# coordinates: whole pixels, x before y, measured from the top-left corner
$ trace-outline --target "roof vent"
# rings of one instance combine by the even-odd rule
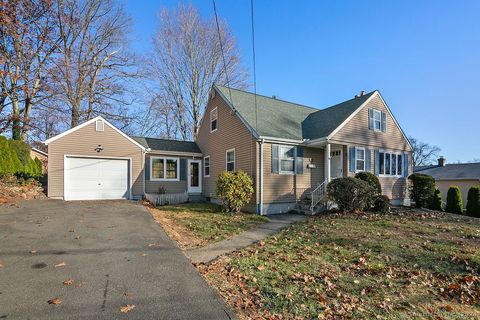
[[[276,95],[272,95],[272,99],[275,99],[276,101],[277,97]]]
[[[366,93],[366,91],[362,90],[359,94],[355,95],[355,98],[358,98],[364,96]]]

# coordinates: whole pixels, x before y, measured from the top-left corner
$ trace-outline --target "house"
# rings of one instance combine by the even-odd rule
[[[31,159],[38,159],[41,161],[42,165],[42,173],[46,173],[47,172],[48,160],[48,154],[45,152],[36,148],[31,148],[30,151],[30,155]]]
[[[432,176],[435,180],[436,185],[441,192],[443,201],[446,201],[447,192],[450,186],[455,185],[461,188],[463,204],[466,207],[468,192],[471,187],[480,185],[480,163],[447,164],[445,157],[439,157],[437,165],[414,167],[414,172],[425,174]]]
[[[408,204],[406,176],[411,172],[411,147],[404,133],[379,92],[362,93],[349,100],[324,109],[318,109],[230,88],[213,85],[195,143],[127,136],[107,121],[99,117],[86,122],[46,141],[49,153],[49,196],[68,200],[86,199],[137,198],[162,188],[168,192],[185,192],[216,203],[215,184],[218,175],[225,170],[243,170],[251,176],[254,182],[255,194],[245,210],[262,214],[286,212],[294,208],[298,200],[306,195],[314,196],[323,193],[328,182],[337,177],[353,176],[360,171],[370,171],[378,176],[384,193],[396,204]]]

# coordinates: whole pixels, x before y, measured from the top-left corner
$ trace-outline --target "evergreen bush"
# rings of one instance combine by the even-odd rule
[[[244,206],[249,203],[254,191],[252,180],[245,171],[223,171],[219,176],[216,183],[216,194],[222,201],[226,210],[229,212],[239,212],[242,208]]]
[[[331,181],[327,186],[327,192],[330,199],[336,203],[341,211],[351,212],[364,210],[368,205],[375,194],[374,190],[366,181],[351,177],[343,177],[341,178],[337,178]]]
[[[451,186],[448,191],[447,196],[446,207],[446,211],[450,213],[461,214],[463,213],[463,209],[462,196],[460,188],[457,186]]]
[[[416,207],[422,207],[424,208],[430,206],[434,195],[435,189],[435,182],[434,178],[428,175],[416,173],[409,176],[408,178],[411,182],[409,187],[410,195],[411,199],[415,202]]]
[[[434,210],[439,211],[443,211],[443,203],[441,193],[439,189],[437,188],[434,193],[431,204],[428,208]]]
[[[470,216],[480,218],[480,185],[478,186],[474,186],[469,189],[467,199],[466,214]]]

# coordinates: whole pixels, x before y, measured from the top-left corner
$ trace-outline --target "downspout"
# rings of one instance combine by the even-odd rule
[[[264,153],[263,155],[264,147],[263,149],[264,143],[264,139],[261,139],[260,142],[260,199],[259,204],[260,210],[259,210],[260,215],[263,215],[263,194],[264,172]]]

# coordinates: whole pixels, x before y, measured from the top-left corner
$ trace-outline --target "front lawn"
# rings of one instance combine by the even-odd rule
[[[208,280],[237,311],[241,318],[315,319],[319,318],[390,319],[479,319],[480,313],[480,219],[469,218],[439,213],[402,210],[394,214],[384,215],[364,214],[360,215],[348,214],[322,215],[292,226],[261,242],[208,265],[198,267]]]
[[[232,214],[223,212],[221,206],[209,203],[186,203],[188,204],[172,205],[159,207],[150,209],[156,220],[163,225],[168,233],[172,237],[183,247],[187,248],[201,246],[228,238],[241,232],[268,221],[268,217],[245,213]]]

